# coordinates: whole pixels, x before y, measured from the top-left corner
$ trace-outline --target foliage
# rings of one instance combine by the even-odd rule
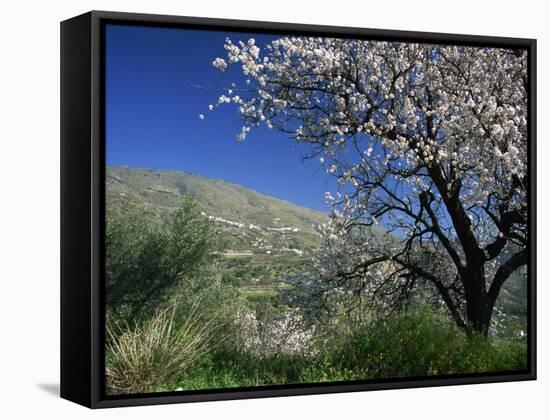
[[[519,340],[496,341],[481,335],[468,335],[443,316],[434,316],[431,310],[425,308],[415,312],[410,312],[389,318],[380,318],[373,320],[361,329],[349,333],[334,328],[324,334],[325,339],[316,341],[315,353],[276,352],[260,354],[233,347],[223,352],[212,352],[197,365],[182,376],[177,384],[184,389],[203,389],[337,381],[461,374],[526,370],[526,343]]]
[[[294,277],[300,275],[312,268],[312,259],[310,255],[305,257],[296,255],[288,252],[283,253],[275,250],[268,254],[263,253],[240,257],[233,257],[227,258],[221,261],[221,266],[225,280],[230,283],[237,285],[271,284],[275,282],[287,282]]]
[[[367,378],[387,378],[491,372],[525,370],[527,361],[525,344],[515,340],[504,342],[498,342],[478,334],[469,335],[451,323],[443,316],[434,315],[432,310],[424,308],[414,312],[408,312],[389,318],[377,318],[365,331],[355,334],[348,344],[344,346],[344,367],[360,369]]]
[[[179,319],[175,318],[175,308],[161,310],[149,319],[136,325],[132,328],[127,324],[114,321],[107,325],[106,370],[106,383],[109,393],[124,394],[154,392],[186,371],[206,353],[215,325],[200,322],[195,309],[190,311],[187,317]]]
[[[156,308],[170,300],[169,296],[178,295],[183,290],[186,296],[192,296],[205,288],[216,284],[217,252],[222,244],[216,237],[213,225],[201,215],[198,207],[192,199],[185,199],[181,207],[172,212],[166,224],[154,220],[145,206],[130,198],[124,196],[119,199],[109,201],[107,205],[106,224],[106,302],[108,310],[115,313],[120,317],[130,320],[137,317],[153,313]]]

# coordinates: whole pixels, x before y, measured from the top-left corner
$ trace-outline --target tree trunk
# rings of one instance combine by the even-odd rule
[[[472,333],[475,332],[487,337],[493,308],[489,301],[485,286],[485,272],[483,262],[472,268],[466,270],[464,274],[464,284],[466,303],[467,329]]]

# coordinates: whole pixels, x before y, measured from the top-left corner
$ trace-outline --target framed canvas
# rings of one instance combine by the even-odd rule
[[[535,213],[536,99],[536,40],[105,12],[93,11],[61,23],[61,397],[92,408],[528,380],[536,379],[536,217]]]

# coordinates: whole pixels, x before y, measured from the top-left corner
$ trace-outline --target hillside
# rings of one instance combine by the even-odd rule
[[[239,185],[216,179],[210,179],[202,176],[180,171],[147,169],[113,166],[108,166],[106,183],[113,192],[117,190],[137,193],[146,201],[158,207],[177,207],[182,195],[190,195],[197,199],[205,212],[229,219],[240,220],[267,226],[272,225],[274,216],[277,215],[287,223],[299,227],[306,227],[313,223],[321,223],[324,219],[324,214],[255,192]]]
[[[185,172],[110,166],[106,170],[106,186],[107,200],[116,198],[122,194],[131,195],[152,208],[159,217],[180,205],[184,196],[190,196],[196,199],[204,214],[214,222],[228,245],[225,271],[239,281],[245,283],[270,283],[281,280],[309,263],[312,251],[320,245],[320,236],[317,230],[318,225],[326,221],[326,215],[288,202],[270,197],[238,185]]]

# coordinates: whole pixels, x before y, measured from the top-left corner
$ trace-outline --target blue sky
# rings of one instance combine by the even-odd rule
[[[327,211],[323,197],[324,192],[336,190],[335,181],[325,173],[317,160],[302,161],[306,146],[298,146],[285,135],[263,128],[252,130],[244,142],[238,142],[234,137],[241,129],[234,105],[226,105],[209,112],[208,108],[231,82],[242,85],[243,78],[236,68],[222,74],[211,65],[215,57],[225,57],[224,40],[229,36],[234,42],[254,37],[260,46],[272,38],[266,35],[130,26],[108,25],[106,31],[106,156],[107,164],[162,169],[176,169],[236,183],[265,194],[318,210]],[[198,119],[201,112],[207,117],[203,120]]]

